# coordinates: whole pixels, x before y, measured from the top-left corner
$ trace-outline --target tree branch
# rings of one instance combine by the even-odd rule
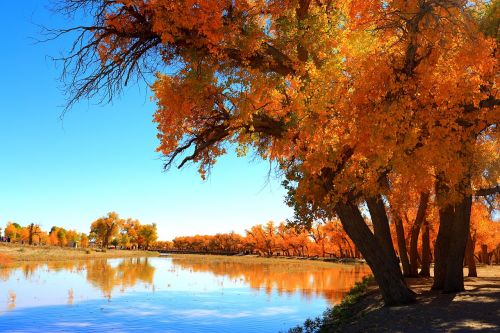
[[[497,185],[497,186],[489,188],[485,188],[477,190],[474,192],[474,196],[487,196],[500,193],[500,185]]]

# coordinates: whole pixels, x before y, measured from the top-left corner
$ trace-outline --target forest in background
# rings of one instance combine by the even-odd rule
[[[138,249],[206,254],[253,254],[261,256],[314,257],[342,259],[347,258],[362,259],[362,255],[344,230],[340,221],[336,219],[330,221],[313,223],[310,228],[283,222],[276,224],[271,221],[265,224],[258,224],[247,229],[244,235],[232,232],[212,235],[194,235],[175,237],[172,241],[158,240],[156,224],[142,224],[136,219],[121,219],[118,214],[111,212],[91,223],[89,234],[54,226],[49,232],[44,231],[37,225],[33,224],[23,227],[16,223],[8,222],[5,228],[3,241],[32,245],[44,245],[76,247],[86,248],[90,247],[126,249]],[[391,224],[390,229],[392,240],[402,267],[404,276],[429,276],[437,234],[437,230],[439,221],[436,217],[436,208],[428,204],[424,218],[420,221],[418,207],[407,212],[399,225]],[[475,276],[475,262],[486,264],[500,263],[500,222],[492,220],[492,212],[483,202],[475,202],[472,207],[470,235],[466,250],[465,265],[469,267],[469,276]],[[365,221],[370,225],[370,220]]]

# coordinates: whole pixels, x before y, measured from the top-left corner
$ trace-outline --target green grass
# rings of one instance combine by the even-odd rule
[[[353,307],[366,292],[369,285],[374,282],[373,276],[364,277],[362,281],[356,283],[354,287],[349,291],[340,304],[326,310],[323,315],[315,318],[306,320],[303,325],[290,329],[287,333],[314,333],[337,332],[340,326],[348,321],[354,314]]]

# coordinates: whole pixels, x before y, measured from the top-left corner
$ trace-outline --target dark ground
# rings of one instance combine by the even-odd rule
[[[478,278],[465,278],[466,292],[451,294],[444,294],[439,292],[431,291],[432,279],[408,279],[409,284],[417,294],[418,302],[409,306],[395,307],[383,307],[381,296],[376,286],[370,287],[366,296],[355,305],[354,310],[357,313],[349,323],[340,328],[339,332],[402,332],[406,333],[423,332],[500,332],[500,266],[490,266],[486,267],[478,267]]]

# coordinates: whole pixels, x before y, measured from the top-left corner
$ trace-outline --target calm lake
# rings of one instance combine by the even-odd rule
[[[231,257],[176,256],[170,257],[112,259],[69,262],[32,262],[0,270],[0,332],[135,332],[139,330],[150,332],[276,332],[283,331],[302,323],[306,318],[320,315],[327,307],[338,303],[354,283],[371,272],[367,266],[278,259],[237,258]]]

